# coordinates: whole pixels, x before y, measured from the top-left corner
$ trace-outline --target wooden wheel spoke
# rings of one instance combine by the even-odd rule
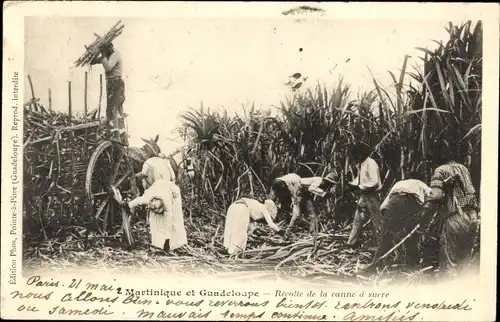
[[[104,209],[108,206],[109,202],[109,198],[105,198],[107,199],[100,205],[95,214],[95,218],[99,218]]]
[[[120,176],[120,178],[115,184],[116,187],[120,186],[120,185],[130,174],[131,172],[128,168],[126,172],[121,178]]]
[[[111,217],[112,217],[114,209],[113,204],[114,203],[109,203],[109,205],[106,212],[104,212],[103,222],[104,230],[107,231],[108,231],[111,225],[109,225]]]
[[[118,158],[113,169],[112,176],[110,177],[110,181],[113,182],[115,180],[119,170],[122,163],[123,157],[124,159],[124,154],[123,150],[120,150],[120,153]]]
[[[90,158],[86,176],[85,188],[88,201],[91,206],[89,215],[96,221],[100,234],[113,234],[116,228],[121,226],[121,216],[117,215],[119,211],[118,205],[113,198],[113,194],[110,188],[111,184],[119,189],[123,196],[127,196],[131,195],[135,185],[134,169],[132,167],[128,158],[127,151],[122,147],[109,141],[105,141],[98,145]]]

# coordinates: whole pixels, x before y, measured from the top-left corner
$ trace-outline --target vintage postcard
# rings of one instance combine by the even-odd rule
[[[223,2],[91,2],[11,1],[4,4],[2,131],[2,203],[1,314],[4,319],[227,320],[236,321],[493,321],[496,315],[499,16],[499,4]]]

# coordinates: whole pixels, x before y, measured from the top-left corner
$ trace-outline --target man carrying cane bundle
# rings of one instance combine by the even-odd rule
[[[122,77],[122,59],[120,53],[114,49],[112,43],[108,42],[101,42],[99,49],[101,54],[91,60],[91,65],[102,64],[105,71],[106,81],[107,101],[106,116],[108,124],[112,129],[113,139],[123,144],[128,145],[128,140],[126,134],[123,108],[123,104],[125,100],[125,86]]]

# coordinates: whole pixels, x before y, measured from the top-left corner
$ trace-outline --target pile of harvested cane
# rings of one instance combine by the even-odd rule
[[[86,50],[84,54],[78,59],[74,63],[76,67],[78,67],[90,64],[93,59],[99,55],[99,49],[102,44],[110,43],[118,37],[122,33],[125,26],[121,23],[121,19],[102,37],[95,33],[94,34],[97,38],[90,46],[85,46]]]
[[[404,274],[395,275],[394,266],[376,274],[368,274],[360,273],[361,267],[371,261],[371,252],[363,247],[355,250],[345,247],[349,226],[333,233],[319,233],[320,244],[316,256],[312,256],[313,243],[311,235],[302,229],[288,239],[279,234],[273,234],[266,225],[259,227],[250,239],[246,250],[237,256],[227,256],[222,245],[223,229],[216,223],[209,225],[198,217],[194,221],[186,220],[188,234],[189,246],[167,253],[148,246],[149,234],[147,225],[143,220],[133,223],[132,228],[137,244],[133,251],[123,249],[119,236],[115,238],[95,237],[91,243],[91,247],[85,248],[81,237],[83,230],[74,236],[63,240],[54,240],[36,243],[25,248],[25,267],[36,269],[64,270],[82,267],[93,269],[132,273],[140,271],[145,274],[170,273],[181,275],[213,275],[234,279],[244,279],[257,280],[267,278],[297,278],[315,283],[325,283],[376,284],[380,285],[403,281],[409,283],[420,282],[432,268],[427,267]]]
[[[109,135],[105,126],[98,121],[94,121],[95,126],[79,128],[79,126],[88,124],[92,121],[84,116],[66,114],[47,109],[38,104],[24,106],[24,160],[23,164],[24,178],[24,213],[25,233],[37,235],[32,237],[42,237],[39,233],[43,234],[46,239],[58,234],[62,227],[67,227],[62,223],[80,223],[72,220],[79,210],[74,201],[84,194],[84,184],[88,161],[90,156],[100,142]]]

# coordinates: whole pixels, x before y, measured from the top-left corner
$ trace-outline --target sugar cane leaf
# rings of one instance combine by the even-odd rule
[[[460,86],[460,88],[459,92],[462,97],[464,102],[471,111],[472,109],[472,104],[468,95],[466,95],[467,91],[467,87],[464,81],[461,76],[459,71],[456,66],[452,66],[454,72],[455,78]]]
[[[398,83],[394,74],[392,71],[388,71],[388,72],[390,75],[393,81],[394,85],[397,85]]]
[[[419,47],[415,47],[415,49],[416,49],[423,52],[432,57],[433,55],[434,57],[434,53],[431,51],[425,48]]]
[[[464,140],[470,136],[480,131],[481,131],[482,125],[483,124],[478,124],[476,125],[470,129],[467,133],[462,139],[463,140]]]
[[[442,72],[441,67],[438,61],[436,59],[435,64],[435,65],[439,81],[441,88],[441,92],[447,103],[450,107],[450,108],[454,110],[455,108],[455,106],[450,98],[448,94],[447,84],[445,82],[444,77]]]
[[[428,111],[433,111],[441,113],[444,113],[453,114],[453,112],[446,110],[435,108],[426,108],[424,109],[419,109],[406,112],[406,115],[416,114]]]
[[[298,258],[307,254],[311,251],[312,246],[311,246],[304,248],[294,253],[278,263],[277,268],[283,265],[288,262],[292,261]]]

